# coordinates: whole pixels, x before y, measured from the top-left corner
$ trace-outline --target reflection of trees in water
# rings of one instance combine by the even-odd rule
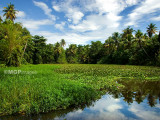
[[[124,85],[124,87],[119,89],[120,90],[114,91],[109,91],[111,92],[108,92],[112,94],[114,98],[119,98],[124,97],[124,99],[123,100],[129,104],[133,103],[133,101],[135,101],[139,104],[145,100],[143,99],[146,99],[147,97],[148,103],[151,107],[154,107],[156,103],[157,105],[157,101],[159,98],[159,104],[160,102],[160,81],[150,81],[134,80],[119,80],[118,83]]]
[[[148,98],[148,102],[151,107],[154,107],[156,103],[156,101],[155,97],[151,94],[149,94],[147,100]]]
[[[120,80],[117,82],[125,86],[123,88],[119,88],[119,90],[117,90],[113,91],[113,89],[108,91],[110,92],[108,93],[112,94],[113,98],[119,98],[124,97],[124,99],[123,100],[129,104],[133,103],[133,101],[135,101],[139,104],[144,101],[144,99],[148,100],[148,104],[152,107],[156,105],[154,104],[157,104],[158,99],[160,104],[160,81],[150,81],[132,80]],[[50,119],[54,119],[57,117],[64,117],[65,119],[65,116],[67,113],[75,111],[80,109],[82,110],[87,106],[91,106],[94,101],[92,101],[88,103],[90,104],[84,104],[83,106],[75,108],[74,106],[68,109],[64,110],[55,111],[47,113],[48,114],[43,113],[36,115],[24,116],[20,115],[12,116],[4,116],[0,117],[1,120],[14,120],[12,119],[21,120],[28,120],[30,119],[35,120],[40,119],[45,120]]]

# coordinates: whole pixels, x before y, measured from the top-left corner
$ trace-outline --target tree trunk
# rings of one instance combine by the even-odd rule
[[[160,30],[159,33],[158,41],[160,44]]]
[[[21,64],[22,62],[25,51],[27,47],[28,40],[27,40],[25,45],[23,53],[21,59]]]

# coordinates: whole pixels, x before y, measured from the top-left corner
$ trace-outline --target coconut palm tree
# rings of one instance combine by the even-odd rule
[[[159,30],[158,42],[160,43],[160,32]]]
[[[112,37],[114,41],[117,48],[118,50],[119,44],[120,34],[118,32],[114,32],[112,35]]]
[[[63,47],[67,44],[66,43],[64,39],[61,39],[61,43],[60,41],[61,47]]]
[[[133,37],[132,33],[134,32],[133,27],[132,29],[129,25],[127,28],[123,30],[122,38],[123,40],[127,40],[128,44],[128,47],[130,47],[132,39],[133,39]]]
[[[147,31],[149,38],[152,38],[153,34],[155,34],[157,31],[156,32],[157,28],[155,25],[156,24],[150,23],[150,25],[148,25],[147,30]]]
[[[19,11],[15,10],[14,5],[10,3],[9,5],[8,3],[8,7],[4,7],[4,11],[3,9],[4,15],[2,16],[6,16],[6,19],[9,19],[13,21],[13,19],[14,21],[16,17],[16,13]]]
[[[0,23],[3,21],[0,15]]]
[[[142,30],[137,30],[135,34],[135,38],[136,36],[135,40],[139,42],[138,43],[141,50],[142,49],[144,52],[148,57],[149,59],[150,57],[142,45],[142,43],[143,37],[144,37],[142,32],[140,31]]]
[[[141,42],[142,42],[143,34],[141,31],[142,30],[137,30],[135,34],[136,39],[138,42],[140,49],[142,47]]]

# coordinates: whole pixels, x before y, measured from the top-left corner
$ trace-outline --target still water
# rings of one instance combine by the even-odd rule
[[[94,102],[93,103],[92,105],[84,107],[83,109],[77,108],[79,109],[70,108],[70,109],[53,112],[31,116],[25,117],[27,116],[5,116],[0,118],[2,120],[29,120],[27,119],[34,120],[160,120],[160,81],[151,81],[131,80],[121,80],[121,79],[117,81],[117,82],[125,86],[116,91],[109,91],[98,100]]]

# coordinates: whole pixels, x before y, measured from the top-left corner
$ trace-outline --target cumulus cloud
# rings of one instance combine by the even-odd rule
[[[104,30],[106,28],[117,28],[119,25],[120,24],[116,21],[118,21],[122,18],[119,16],[114,16],[116,15],[109,13],[111,14],[103,15],[105,16],[94,14],[96,15],[90,15],[86,17],[86,20],[83,20],[82,23],[81,23],[77,25],[70,25],[69,27],[77,31],[82,32],[89,31],[100,30]]]
[[[24,18],[26,15],[24,11],[18,11],[16,16],[19,18]]]
[[[55,20],[56,19],[54,15],[52,15],[51,11],[52,13],[52,9],[49,8],[45,3],[41,2],[33,1],[33,2],[36,6],[41,8],[44,12],[50,19]]]
[[[69,9],[71,10],[65,15],[69,18],[72,19],[74,24],[78,24],[80,20],[81,20],[84,15],[83,13],[79,11],[74,11],[73,9]]]
[[[121,32],[121,30],[125,27],[124,24],[125,22],[125,25],[136,25],[145,16],[149,14],[149,15],[158,11],[160,7],[159,4],[158,0],[145,0],[88,0],[90,1],[82,0],[67,0],[53,1],[52,4],[52,9],[50,8],[43,2],[38,2],[34,0],[35,1],[33,1],[36,6],[40,7],[49,18],[47,19],[40,20],[36,21],[31,19],[21,20],[24,25],[25,26],[33,31],[33,33],[40,34],[38,35],[43,35],[48,39],[48,43],[54,43],[62,39],[62,38],[65,39],[68,44],[74,43],[75,44],[88,44],[89,41],[101,40],[103,43],[107,37],[111,35],[114,32]],[[40,31],[40,27],[46,25],[52,25],[57,29],[61,30],[62,33],[59,33],[59,31],[54,30],[54,32],[50,30],[51,31]],[[136,5],[134,10],[129,14],[127,19],[121,14],[120,13],[126,9],[128,7],[134,6],[132,5]],[[52,13],[52,10],[53,10],[58,13],[55,14],[60,15],[60,18],[56,21],[55,17]],[[152,16],[149,20],[159,21],[160,17],[156,17],[152,15]],[[20,14],[21,17],[25,17],[25,14],[21,13]],[[61,15],[65,16],[61,18]]]
[[[74,1],[71,0],[66,0],[60,3],[53,2],[52,5],[53,3],[53,9],[58,12],[64,12],[66,17],[72,21],[74,25],[75,24],[78,24],[83,17],[84,15],[82,11],[80,11],[80,9],[78,7],[74,6],[72,6],[72,2]]]
[[[79,1],[80,0],[63,0],[65,1],[52,2],[52,8],[59,13],[62,12],[64,13],[67,19],[66,21],[62,21],[59,23],[55,23],[55,28],[60,29],[58,30],[63,30],[63,34],[59,33],[47,32],[42,31],[38,33],[40,33],[45,36],[46,36],[50,44],[61,39],[66,39],[66,43],[67,41],[69,45],[71,43],[80,44],[86,44],[90,41],[99,40],[103,41],[110,35],[114,32],[119,32],[121,28],[120,27],[120,21],[121,21],[123,17],[118,14],[123,11],[126,7],[131,6],[136,4],[140,1],[138,0],[126,0],[128,1],[120,0],[92,0],[88,1],[84,0]],[[51,13],[51,11],[46,4],[45,4],[41,2],[36,2],[34,1],[35,4],[44,10],[46,14],[47,14]],[[67,31],[64,30],[64,28],[67,28]],[[77,6],[78,1],[79,3]]]

